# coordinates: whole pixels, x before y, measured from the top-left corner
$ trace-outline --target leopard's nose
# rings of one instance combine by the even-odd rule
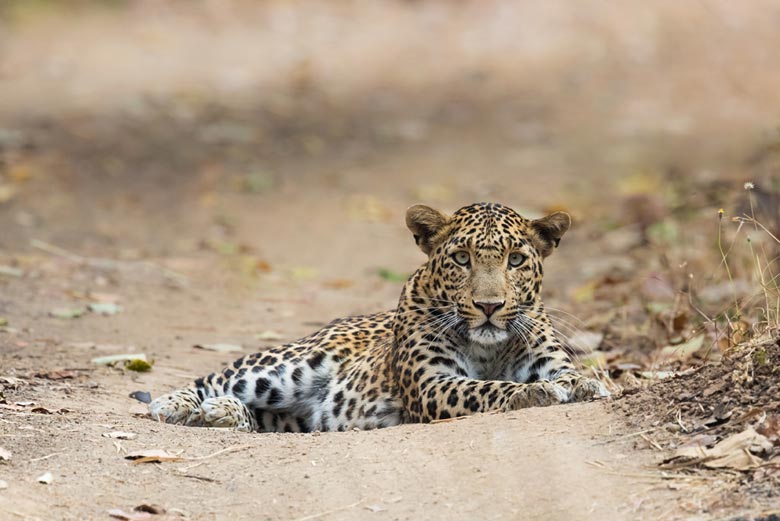
[[[482,310],[486,317],[490,317],[496,311],[504,306],[505,301],[484,302],[472,301],[474,306]]]

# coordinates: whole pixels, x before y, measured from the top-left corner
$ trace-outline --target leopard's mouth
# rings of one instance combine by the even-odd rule
[[[498,344],[506,341],[509,337],[508,332],[504,329],[497,326],[490,322],[485,322],[479,326],[469,329],[468,334],[471,341],[484,345],[489,345]]]

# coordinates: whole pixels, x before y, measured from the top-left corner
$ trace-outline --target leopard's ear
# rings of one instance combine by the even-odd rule
[[[558,245],[561,238],[571,225],[572,220],[569,214],[564,212],[555,212],[555,213],[531,222],[532,229],[536,232],[533,240],[534,244],[543,257],[549,256]]]
[[[406,213],[406,225],[412,233],[416,243],[424,253],[429,254],[433,249],[435,245],[436,236],[449,221],[449,217],[439,211],[424,205],[414,205],[409,208]]]

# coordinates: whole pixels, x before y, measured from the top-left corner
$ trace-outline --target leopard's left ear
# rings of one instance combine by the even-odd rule
[[[531,222],[532,229],[536,232],[533,242],[543,257],[549,256],[558,245],[561,238],[571,225],[571,218],[569,214],[564,212],[555,212],[555,213]]]
[[[425,205],[418,204],[410,207],[407,211],[406,216],[406,222],[407,226],[412,233],[416,243],[424,253],[429,255],[436,245],[436,237],[449,221],[449,217],[441,212]]]

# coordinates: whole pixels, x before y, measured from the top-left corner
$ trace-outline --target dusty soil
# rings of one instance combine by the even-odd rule
[[[589,331],[579,356],[606,378],[671,367],[657,355],[666,344],[681,345],[703,327],[692,310],[678,307],[680,291],[711,289],[708,312],[715,316],[734,292],[723,291],[714,241],[719,206],[738,212],[727,195],[777,166],[776,146],[761,133],[776,126],[775,33],[772,16],[723,1],[707,9],[663,3],[637,10],[592,2],[570,11],[501,1],[450,7],[438,2],[372,3],[327,7],[320,3],[206,3],[198,9],[142,1],[118,12],[77,1],[79,17],[31,14],[31,1],[4,5],[14,22],[0,28],[0,312],[0,518],[7,519],[108,519],[108,510],[157,503],[170,519],[476,519],[705,519],[763,515],[780,506],[767,488],[749,489],[751,474],[659,468],[680,433],[656,434],[682,408],[686,426],[708,419],[720,402],[739,401],[729,387],[698,395],[726,374],[702,356],[694,380],[674,380],[619,400],[494,414],[431,425],[408,425],[379,431],[300,435],[244,434],[153,423],[130,392],[164,393],[230,361],[237,355],[195,349],[196,343],[238,343],[247,352],[307,334],[334,317],[394,308],[403,278],[424,260],[402,223],[405,207],[420,201],[451,211],[480,199],[504,202],[531,217],[561,207],[573,212],[576,224],[546,265],[545,297],[563,334]],[[91,364],[94,356],[140,352],[154,360],[152,371],[141,373]],[[79,309],[100,300],[119,303],[120,313],[56,319],[51,311]],[[137,464],[124,457],[140,449],[163,449],[184,460]],[[739,282],[754,284],[750,262],[731,268]],[[758,389],[772,406],[776,389],[768,378]],[[132,441],[104,437],[115,430],[135,433]],[[529,28],[518,40],[519,23]]]

